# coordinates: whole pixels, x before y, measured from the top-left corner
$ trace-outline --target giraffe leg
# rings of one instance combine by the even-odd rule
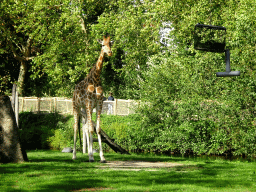
[[[93,150],[93,132],[94,128],[93,130],[92,115],[92,103],[90,102],[88,102],[87,108],[86,113],[87,111],[87,125],[88,135],[87,137],[89,142],[88,147],[89,162],[94,162],[93,152],[92,148]],[[88,137],[89,135],[89,139]]]
[[[92,153],[93,155],[92,150],[92,146],[91,141],[92,135],[89,131],[89,130],[88,126],[85,126],[85,133],[87,142],[88,150],[89,162],[94,162],[94,159]],[[88,125],[87,123],[86,125]]]
[[[82,118],[83,116],[82,120],[83,128],[82,126],[83,134],[83,153],[86,153],[86,133],[87,135],[86,131],[87,121],[87,116],[84,108],[83,110],[82,108],[81,112]]]
[[[89,133],[89,144],[88,148],[89,162],[94,162],[93,151],[93,135],[90,131]]]
[[[102,143],[100,131],[101,131],[100,124],[100,113],[101,115],[103,101],[101,100],[100,100],[97,106],[96,111],[97,109],[96,115],[97,113],[97,122],[96,131],[98,138],[98,142],[99,146],[100,154],[101,163],[106,163],[106,161],[103,154]]]
[[[82,127],[83,133],[83,153],[86,153],[86,143],[87,131],[86,133],[87,125],[85,120],[83,117],[83,129]]]
[[[101,137],[100,133],[97,133],[98,137],[99,149],[100,147],[100,153],[101,163],[106,163],[106,161],[103,154],[102,145]]]
[[[76,159],[76,143],[77,135],[78,125],[79,121],[78,123],[79,119],[79,115],[76,111],[75,109],[74,112],[74,122],[75,120],[74,125],[74,144],[73,155],[72,159],[76,160],[74,159]]]

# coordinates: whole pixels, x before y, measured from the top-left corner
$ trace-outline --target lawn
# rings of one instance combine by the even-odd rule
[[[182,166],[155,169],[145,168],[136,171],[132,170],[114,170],[110,168],[99,168],[107,165],[99,163],[99,154],[95,154],[96,162],[92,163],[87,162],[89,157],[80,153],[77,154],[77,160],[72,160],[72,154],[68,154],[57,151],[42,151],[31,151],[27,152],[30,162],[15,164],[0,164],[0,191],[6,191],[10,192],[15,191],[105,191],[226,191],[244,191],[256,191],[256,162],[241,161],[237,160],[233,161],[218,159],[213,159],[191,158],[150,155],[139,155],[135,154],[129,155],[122,155],[110,153],[105,154],[106,161],[134,161],[169,162],[183,164]]]

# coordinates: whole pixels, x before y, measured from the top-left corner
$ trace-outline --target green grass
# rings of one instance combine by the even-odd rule
[[[6,191],[10,192],[15,191],[104,191],[226,191],[244,191],[256,191],[256,162],[251,162],[231,161],[218,159],[214,160],[208,159],[147,155],[123,155],[107,153],[104,155],[108,161],[120,161],[133,160],[154,161],[182,163],[184,166],[169,168],[162,168],[155,171],[145,168],[139,171],[117,171],[109,168],[101,169],[98,167],[104,165],[99,163],[99,156],[95,153],[95,158],[96,162],[92,163],[87,162],[89,157],[80,153],[77,154],[77,160],[72,160],[72,154],[63,153],[56,151],[28,151],[29,162],[17,164],[0,164],[0,191]]]

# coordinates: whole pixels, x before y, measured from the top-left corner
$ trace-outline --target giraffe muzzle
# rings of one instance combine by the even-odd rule
[[[106,54],[109,56],[112,56],[112,51],[110,51]]]

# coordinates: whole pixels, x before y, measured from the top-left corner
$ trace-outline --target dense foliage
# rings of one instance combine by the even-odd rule
[[[189,70],[195,70],[194,74],[202,73],[201,78],[208,79],[211,74],[218,71],[224,71],[223,60],[224,54],[213,54],[195,52],[193,48],[193,32],[195,23],[202,23],[223,26],[227,27],[227,48],[231,49],[231,66],[243,74],[243,79],[249,79],[253,81],[255,57],[255,3],[251,0],[238,1],[234,0],[224,1],[214,0],[178,1],[136,1],[132,0],[124,1],[93,0],[72,2],[68,1],[46,1],[39,0],[22,3],[15,1],[1,1],[1,22],[0,29],[2,33],[0,41],[0,54],[4,62],[0,64],[2,72],[1,77],[1,92],[10,92],[11,85],[7,83],[18,81],[21,87],[25,87],[23,91],[25,95],[48,96],[66,96],[71,97],[74,86],[77,82],[84,78],[97,59],[100,48],[97,42],[107,31],[115,42],[113,49],[114,56],[107,58],[105,64],[102,75],[103,85],[106,92],[112,91],[117,98],[141,99],[141,92],[140,81],[148,79],[141,74],[149,69],[147,63],[151,56],[168,57],[167,55],[161,55],[164,50],[170,53],[170,49],[160,44],[159,30],[163,22],[171,22],[174,28],[170,35],[174,40],[175,53],[188,55],[194,68],[181,64]],[[241,79],[238,83],[248,83]],[[178,60],[182,63],[182,55]],[[216,60],[216,64],[211,62]],[[197,83],[202,85],[201,81]]]
[[[27,15],[9,7],[7,1],[1,2],[1,10],[11,12],[13,16],[6,19],[0,24],[0,29],[5,36],[1,36],[0,42],[9,46],[1,46],[1,58],[6,58],[4,63],[0,67],[13,66],[18,65],[13,59],[23,56],[23,52],[18,50],[23,41],[28,42],[29,37],[36,37],[33,46],[40,48],[41,52],[31,54],[35,58],[26,57],[30,65],[31,79],[28,93],[39,96],[44,95],[71,96],[75,83],[83,79],[98,57],[100,48],[96,40],[101,38],[107,31],[115,42],[112,48],[113,56],[106,59],[102,75],[102,80],[105,91],[113,91],[115,98],[142,99],[142,104],[138,110],[139,116],[129,118],[141,119],[133,126],[129,126],[117,120],[109,132],[120,144],[128,146],[130,149],[170,151],[178,151],[182,152],[191,151],[198,154],[207,153],[221,154],[228,151],[234,154],[241,154],[252,155],[256,153],[256,121],[255,117],[256,85],[255,65],[256,35],[256,5],[254,0],[196,0],[178,1],[124,0],[109,1],[105,0],[85,1],[45,4],[38,0],[36,4],[30,1],[25,5],[12,3],[23,11],[30,7]],[[225,71],[225,57],[224,53],[201,52],[194,49],[193,40],[194,27],[196,22],[227,27],[226,47],[231,51],[231,70],[241,71],[241,76],[224,78],[216,77],[215,73]],[[166,47],[160,43],[159,30],[163,22],[171,22],[174,29],[169,34],[173,39],[172,46]],[[1,87],[7,85],[11,75],[7,71],[1,78]],[[45,6],[41,13],[37,13],[40,2]],[[36,24],[31,30],[31,18]],[[0,18],[5,15],[1,11]],[[12,43],[8,42],[13,37]],[[38,19],[39,15],[43,20]]]
[[[52,136],[54,135],[55,130],[61,127],[60,124],[68,121],[69,120],[62,117],[62,116],[56,113],[54,114],[34,114],[31,112],[24,112],[19,115],[19,119],[20,136],[21,142],[24,148],[28,150],[31,149],[49,149],[50,147],[49,141],[48,139]]]
[[[145,116],[137,114],[121,117],[123,116],[102,115],[101,128],[118,144],[130,151],[137,152],[151,152],[192,154],[242,155],[254,157],[256,149],[255,129],[248,128],[247,124],[250,120],[249,115],[239,113],[239,110],[232,110],[227,105],[223,107],[223,104],[208,100],[199,103],[195,100],[188,103],[178,103],[166,106],[163,101],[155,108],[158,113],[154,113],[151,107],[143,108],[142,114],[148,114]],[[72,116],[64,116],[56,114],[42,114],[40,115],[26,112],[21,114],[20,120],[21,122],[21,129],[20,134],[22,143],[26,149],[50,149],[61,150],[66,147],[73,147],[73,125],[74,121]],[[104,142],[103,147],[104,151],[112,151]],[[80,143],[77,141],[78,150],[81,151]],[[98,143],[94,143],[94,148],[98,149]],[[160,104],[165,113],[161,112],[159,108]]]
[[[56,4],[51,1],[43,1],[39,0],[22,2],[18,1],[4,1],[6,0],[0,2],[0,29],[1,33],[0,40],[0,54],[3,55],[4,62],[0,66],[4,76],[11,76],[11,81],[17,81],[20,95],[25,94],[25,86],[29,81],[29,79],[25,79],[29,69],[33,71],[32,59],[33,61],[39,54],[45,54],[45,46],[49,45],[48,43],[54,37],[56,33],[55,31],[57,26],[61,24],[61,20],[67,11],[67,10],[61,8],[61,4]],[[42,67],[37,70],[37,78],[39,78],[43,72]],[[18,74],[13,72],[14,68],[18,68]],[[67,1],[62,3],[67,6],[69,2]],[[16,59],[16,62],[11,61]],[[13,63],[15,67],[12,67]],[[39,85],[38,90],[40,90]],[[71,15],[69,14],[70,19]]]
[[[26,149],[50,149],[61,150],[66,147],[73,147],[74,141],[73,134],[73,128],[74,120],[72,115],[61,115],[57,113],[43,114],[34,114],[31,112],[24,112],[20,114],[20,135],[21,141],[23,145]],[[136,130],[140,128],[140,119],[138,115],[133,115],[126,117],[109,115],[103,114],[101,120],[102,118],[101,125],[102,129],[107,132],[107,134],[119,144],[127,149],[132,150],[137,149],[137,144],[133,140],[139,140],[140,136],[136,134]],[[104,143],[103,149],[108,151],[111,149]],[[77,147],[80,152],[81,148],[79,141],[77,141]],[[97,149],[98,145],[96,142],[93,147]],[[96,116],[94,113],[93,118],[95,122]]]
[[[12,82],[17,81],[24,95],[49,96],[66,96],[70,97],[75,84],[86,76],[86,75],[99,56],[100,46],[97,42],[97,39],[101,39],[104,34],[108,32],[115,43],[112,49],[114,54],[111,58],[106,58],[105,63],[105,68],[102,74],[103,85],[106,92],[111,91],[119,98],[139,98],[140,94],[135,92],[138,88],[138,78],[141,72],[145,67],[147,57],[156,53],[159,49],[158,37],[160,18],[151,16],[151,14],[145,14],[145,11],[152,6],[149,1],[142,3],[139,1],[123,1],[93,0],[72,2],[68,1],[44,1],[40,0],[34,1],[30,0],[25,3],[3,1],[0,5],[2,22],[0,28],[3,34],[0,38],[0,54],[9,53],[9,56],[17,60],[15,65],[19,72],[13,73],[10,63],[0,66],[4,69],[4,73],[1,79],[11,77]],[[2,88],[2,92],[8,92],[12,86],[1,83]],[[9,60],[6,55],[4,60]]]
[[[144,72],[143,76],[145,80],[141,82],[141,92],[145,105],[141,109],[143,124],[144,142],[148,149],[166,150],[191,151],[198,154],[207,153],[221,154],[227,152],[234,154],[242,154],[251,155],[256,153],[255,100],[256,85],[255,78],[255,58],[256,40],[255,31],[256,27],[255,23],[255,4],[251,4],[252,1],[214,1],[209,2],[200,0],[202,1],[181,1],[163,8],[163,13],[171,9],[175,15],[172,19],[175,30],[171,32],[174,37],[174,43],[177,47],[175,52],[170,50],[170,53],[155,55],[148,60],[148,70]],[[215,73],[221,71],[225,71],[225,60],[224,53],[213,53],[196,51],[193,47],[193,31],[194,25],[199,22],[206,24],[210,24],[224,26],[227,28],[227,46],[231,51],[231,69],[241,71],[241,77],[216,78]],[[249,8],[252,12],[247,12]]]

